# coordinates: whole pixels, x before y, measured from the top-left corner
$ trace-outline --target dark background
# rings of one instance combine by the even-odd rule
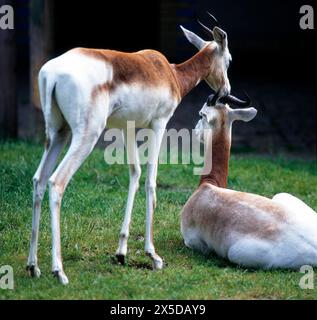
[[[124,51],[135,51],[145,48],[151,48],[163,51],[171,61],[180,62],[195,53],[195,49],[190,47],[179,28],[180,23],[204,37],[204,33],[196,22],[197,17],[211,27],[212,20],[204,13],[208,10],[218,18],[220,26],[228,33],[230,47],[234,60],[232,71],[245,73],[250,71],[253,76],[269,75],[289,77],[312,78],[313,74],[311,70],[314,59],[313,40],[313,31],[304,31],[299,28],[299,9],[304,3],[308,5],[309,1],[287,1],[267,0],[263,1],[247,0],[208,0],[166,1],[152,0],[144,3],[140,1],[108,1],[92,0],[87,2],[69,1],[57,1],[55,5],[55,35],[56,53],[61,53],[76,46],[104,48],[111,48]],[[166,44],[166,39],[172,38],[168,33],[173,34],[175,43]],[[167,34],[160,34],[164,30]]]
[[[252,98],[254,106],[259,110],[257,118],[249,124],[235,123],[233,134],[234,146],[240,150],[275,153],[283,151],[306,156],[315,155],[316,145],[315,54],[314,44],[315,38],[315,31],[299,29],[300,12],[301,5],[308,4],[314,5],[312,1],[280,1],[268,0],[264,1],[244,0],[181,0],[177,1],[161,0],[143,2],[139,1],[103,1],[99,0],[81,1],[69,1],[55,0],[54,4],[53,49],[51,57],[77,46],[100,48],[108,48],[125,51],[135,51],[147,48],[157,49],[163,52],[170,62],[179,63],[193,55],[197,51],[184,37],[179,27],[180,24],[206,38],[196,21],[197,17],[211,27],[213,23],[204,11],[208,10],[218,18],[221,27],[228,33],[229,45],[233,60],[229,73],[233,93],[239,95],[245,89]],[[29,127],[26,123],[28,99],[20,99],[29,91],[25,88],[29,85],[29,0],[16,0],[17,68],[19,94],[19,137],[28,136]],[[185,127],[193,128],[198,118],[198,111],[211,91],[205,83],[201,83],[183,101],[170,122],[169,127],[181,128]]]

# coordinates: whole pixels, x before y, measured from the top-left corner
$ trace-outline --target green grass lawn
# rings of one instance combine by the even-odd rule
[[[0,299],[259,299],[308,299],[317,298],[317,281],[315,290],[303,290],[298,286],[301,274],[295,271],[255,271],[237,267],[213,255],[206,257],[184,247],[179,227],[181,208],[197,186],[198,177],[192,175],[193,165],[159,165],[157,196],[158,202],[154,222],[154,238],[157,251],[165,260],[167,265],[164,270],[154,272],[150,268],[152,262],[144,255],[145,203],[145,193],[142,185],[136,197],[132,221],[127,264],[123,266],[117,264],[114,257],[122,221],[127,194],[128,180],[128,168],[122,165],[106,165],[103,159],[103,150],[95,150],[75,176],[68,187],[63,200],[61,221],[62,227],[62,245],[65,271],[71,283],[65,287],[61,285],[51,276],[51,236],[49,220],[48,199],[46,194],[43,204],[39,248],[39,263],[43,276],[39,279],[30,279],[25,270],[31,229],[32,177],[38,165],[42,152],[42,146],[20,142],[0,143],[0,265],[10,265],[14,268],[15,290],[0,290]],[[237,190],[253,192],[270,197],[279,192],[289,192],[299,197],[316,210],[317,206],[317,176],[316,163],[282,158],[267,158],[251,155],[233,155],[231,159],[229,183],[229,187]],[[144,171],[140,183],[144,186]]]

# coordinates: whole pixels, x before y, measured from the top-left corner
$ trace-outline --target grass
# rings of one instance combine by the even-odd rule
[[[42,213],[39,252],[39,261],[42,275],[40,279],[30,279],[25,271],[31,228],[32,178],[42,154],[42,146],[23,142],[8,142],[0,144],[0,265],[10,265],[14,268],[15,290],[0,290],[0,299],[317,299],[317,290],[301,290],[298,284],[302,273],[287,270],[263,271],[249,270],[235,266],[213,255],[206,257],[184,247],[179,228],[180,210],[197,185],[198,177],[192,175],[192,165],[160,165],[158,177],[158,206],[155,213],[154,236],[157,251],[167,262],[166,269],[154,273],[150,268],[151,264],[143,251],[144,242],[143,237],[145,226],[145,190],[141,187],[135,202],[127,262],[126,266],[119,266],[114,259],[127,194],[128,178],[127,167],[120,165],[107,166],[103,160],[103,151],[95,150],[75,176],[66,191],[62,206],[62,245],[65,270],[71,282],[66,288],[59,284],[50,274],[51,266],[50,245],[51,237],[47,194],[44,199]],[[289,192],[299,197],[316,210],[317,206],[316,188],[317,184],[316,163],[296,160],[287,160],[283,157],[267,158],[251,155],[231,157],[229,187],[238,190],[258,193],[270,197],[279,192]],[[141,183],[145,184],[143,173]]]

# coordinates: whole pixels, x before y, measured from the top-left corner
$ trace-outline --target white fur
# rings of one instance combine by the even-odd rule
[[[153,119],[165,119],[167,122],[174,112],[179,102],[172,97],[168,88],[160,87],[162,88],[145,88],[137,84],[131,86],[125,85],[121,85],[110,97],[109,109],[110,109],[107,127],[125,128],[127,121],[134,121],[137,128],[147,128],[150,126]]]

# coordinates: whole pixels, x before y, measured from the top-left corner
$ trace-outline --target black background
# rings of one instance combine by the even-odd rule
[[[299,28],[299,8],[305,4],[313,4],[313,1],[293,0],[289,1],[267,0],[263,1],[247,0],[224,0],[218,1],[211,0],[207,1],[199,1],[199,7],[196,1],[188,1],[193,3],[194,13],[193,20],[198,17],[206,24],[211,26],[210,21],[205,13],[206,9],[217,17],[222,28],[228,33],[230,50],[234,58],[232,66],[236,72],[248,72],[255,76],[267,75],[277,77],[296,77],[297,81],[307,80],[313,77],[312,69],[314,65],[314,32],[308,30],[304,31]],[[125,51],[135,51],[147,48],[162,50],[170,59],[180,62],[186,57],[182,56],[183,51],[175,52],[164,52],[164,48],[160,46],[160,0],[142,1],[107,1],[103,0],[77,1],[65,1],[57,0],[55,6],[55,39],[57,54],[78,46],[100,48],[108,48]],[[194,31],[203,36],[205,36],[198,24],[191,23],[190,27],[195,27]],[[173,28],[181,32],[179,26],[180,22],[176,20]],[[192,52],[196,52],[193,47]]]
[[[125,1],[92,0],[88,1],[62,0],[54,0],[54,49],[50,59],[74,47],[104,48],[130,52],[145,49],[156,49],[162,52],[171,63],[181,63],[198,51],[187,41],[179,27],[181,24],[207,40],[206,35],[197,22],[197,17],[212,29],[213,23],[206,13],[207,9],[218,18],[220,26],[228,33],[229,47],[233,59],[228,72],[233,94],[239,95],[246,89],[259,113],[249,126],[239,122],[234,125],[233,140],[233,148],[273,154],[283,152],[294,152],[302,157],[316,157],[317,134],[315,80],[316,75],[315,66],[315,30],[301,30],[299,24],[301,16],[299,10],[302,5],[315,5],[312,0],[262,0],[177,0]],[[20,100],[28,90],[29,72],[29,0],[16,0],[16,27],[18,46],[17,54]],[[211,91],[203,81],[185,97],[168,124],[168,128],[193,128],[198,120],[198,112]],[[20,119],[25,119],[29,110],[20,106]],[[27,121],[21,121],[20,131],[28,132],[26,125]],[[173,10],[175,6],[183,9]]]

